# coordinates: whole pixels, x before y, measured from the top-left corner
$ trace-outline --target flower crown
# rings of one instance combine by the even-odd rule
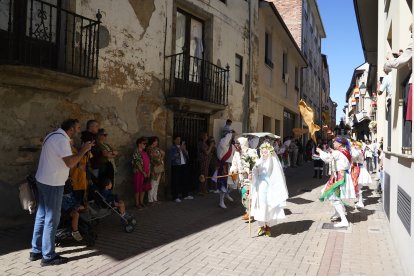
[[[268,142],[263,142],[265,143],[262,143],[260,147],[260,151],[264,150],[262,149],[266,149],[272,154],[274,151],[274,147],[269,144]]]

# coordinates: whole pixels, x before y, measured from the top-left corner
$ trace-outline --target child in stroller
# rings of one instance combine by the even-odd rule
[[[112,192],[113,183],[110,178],[106,178],[101,181],[101,191],[94,191],[99,196],[102,201],[102,203],[108,207],[120,216],[121,220],[125,225],[125,231],[129,233],[134,230],[134,226],[136,222],[135,218],[126,212],[126,210],[124,202],[118,198],[118,196]]]
[[[93,233],[91,225],[81,217],[79,212],[80,212],[86,208],[78,202],[73,193],[72,188],[71,181],[67,181],[64,188],[64,193],[62,201],[61,218],[58,229],[56,233],[56,244],[59,245],[61,244],[63,240],[72,238],[77,241],[81,241],[85,238],[87,244],[91,246],[95,244],[94,243],[97,236]]]

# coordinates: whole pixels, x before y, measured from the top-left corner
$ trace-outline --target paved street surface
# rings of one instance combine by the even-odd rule
[[[0,229],[0,275],[254,275],[405,275],[402,268],[392,242],[386,216],[382,210],[379,196],[372,192],[375,184],[364,192],[366,208],[360,211],[348,210],[348,217],[352,225],[346,230],[321,229],[324,223],[328,223],[331,215],[331,208],[328,203],[322,203],[318,201],[323,180],[313,179],[311,163],[307,163],[302,168],[290,169],[286,172],[290,197],[286,211],[287,217],[272,229],[272,237],[256,237],[257,223],[252,223],[252,238],[249,238],[249,225],[240,219],[243,211],[240,202],[228,203],[228,209],[223,210],[218,207],[218,195],[212,194],[179,203],[167,202],[145,210],[131,210],[138,222],[135,231],[129,234],[122,231],[118,217],[112,216],[101,221],[95,228],[99,238],[94,247],[88,247],[74,243],[57,248],[57,252],[70,259],[69,263],[58,266],[41,268],[40,261],[32,262],[28,260],[33,222],[7,228]],[[237,192],[233,192],[233,197],[237,198]]]

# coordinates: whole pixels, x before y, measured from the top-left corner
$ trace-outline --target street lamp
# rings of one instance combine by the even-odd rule
[[[360,95],[363,97],[365,96],[367,90],[367,86],[366,88],[364,81],[359,88]]]

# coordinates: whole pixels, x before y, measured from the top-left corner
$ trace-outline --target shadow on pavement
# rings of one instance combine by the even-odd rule
[[[309,230],[314,221],[312,220],[303,220],[299,221],[289,222],[278,224],[271,228],[272,238],[276,237],[280,235],[285,234],[295,235],[299,233],[302,233]]]
[[[292,198],[305,193],[310,192],[314,189],[323,186],[328,181],[328,177],[325,176],[320,179],[318,178],[313,178],[313,167],[312,163],[305,163],[301,166],[296,168],[289,168],[285,170],[285,173],[289,195],[290,198]],[[306,204],[305,202],[301,204]]]
[[[286,208],[284,210],[286,216],[293,214],[292,213],[292,211],[290,209]]]
[[[100,254],[104,254],[118,260],[122,260],[142,253],[148,250],[167,244],[225,222],[237,218],[242,223],[241,217],[244,211],[236,191],[231,194],[235,202],[226,202],[227,208],[224,210],[218,207],[218,195],[211,194],[201,198],[197,197],[193,200],[186,200],[182,203],[168,202],[164,202],[154,207],[142,210],[129,210],[135,217],[137,221],[134,232],[128,234],[124,232],[122,224],[117,216],[112,216],[105,219],[95,227],[98,235],[94,249]]]
[[[308,204],[314,202],[314,201],[298,197],[294,198],[291,198],[287,199],[287,201],[292,203],[300,205],[304,204]]]
[[[374,214],[376,212],[373,210],[363,209],[359,209],[359,211],[354,211],[354,208],[347,208],[347,215],[348,221],[352,223],[356,223],[364,221],[367,221],[368,217],[369,216]],[[353,212],[350,212],[351,211]]]
[[[381,199],[381,196],[374,194],[374,190],[367,187],[364,187],[363,192],[364,204],[365,206],[378,204],[380,199]]]
[[[127,234],[118,216],[113,215],[102,220],[93,230],[98,234],[95,246],[87,249],[95,249],[93,253],[89,252],[76,258],[85,258],[96,255],[105,255],[118,260],[122,260],[191,235],[234,219],[240,219],[244,213],[244,209],[240,202],[240,197],[237,191],[232,191],[233,202],[225,202],[228,208],[224,210],[218,207],[219,195],[211,194],[204,197],[197,197],[193,200],[186,200],[181,203],[169,202],[163,202],[159,205],[142,210],[132,209],[127,211],[135,216],[137,222],[134,232]],[[0,255],[27,249],[27,255],[29,255],[33,226],[33,221],[29,221],[17,227],[0,229],[2,240],[0,248]],[[312,166],[308,163],[298,168],[286,169],[287,184],[291,197],[301,194],[300,188],[314,188],[323,185],[324,179],[311,179]],[[272,228],[273,235],[301,233],[309,229],[313,222],[312,220],[299,221],[283,223]],[[66,254],[86,250],[83,244],[79,244],[79,248],[67,250]],[[298,202],[298,204],[307,204],[306,199],[292,199],[292,202]],[[59,247],[56,251],[65,254],[65,248]],[[286,210],[287,215],[291,214],[291,210]],[[234,231],[237,229],[226,229],[225,231]],[[71,246],[78,245],[71,242]]]
[[[0,256],[6,254],[24,249],[31,249],[31,242],[33,226],[33,222],[28,222],[24,224],[5,229],[0,230],[0,236],[2,241],[0,248]],[[29,252],[28,250],[27,256],[29,256]]]

